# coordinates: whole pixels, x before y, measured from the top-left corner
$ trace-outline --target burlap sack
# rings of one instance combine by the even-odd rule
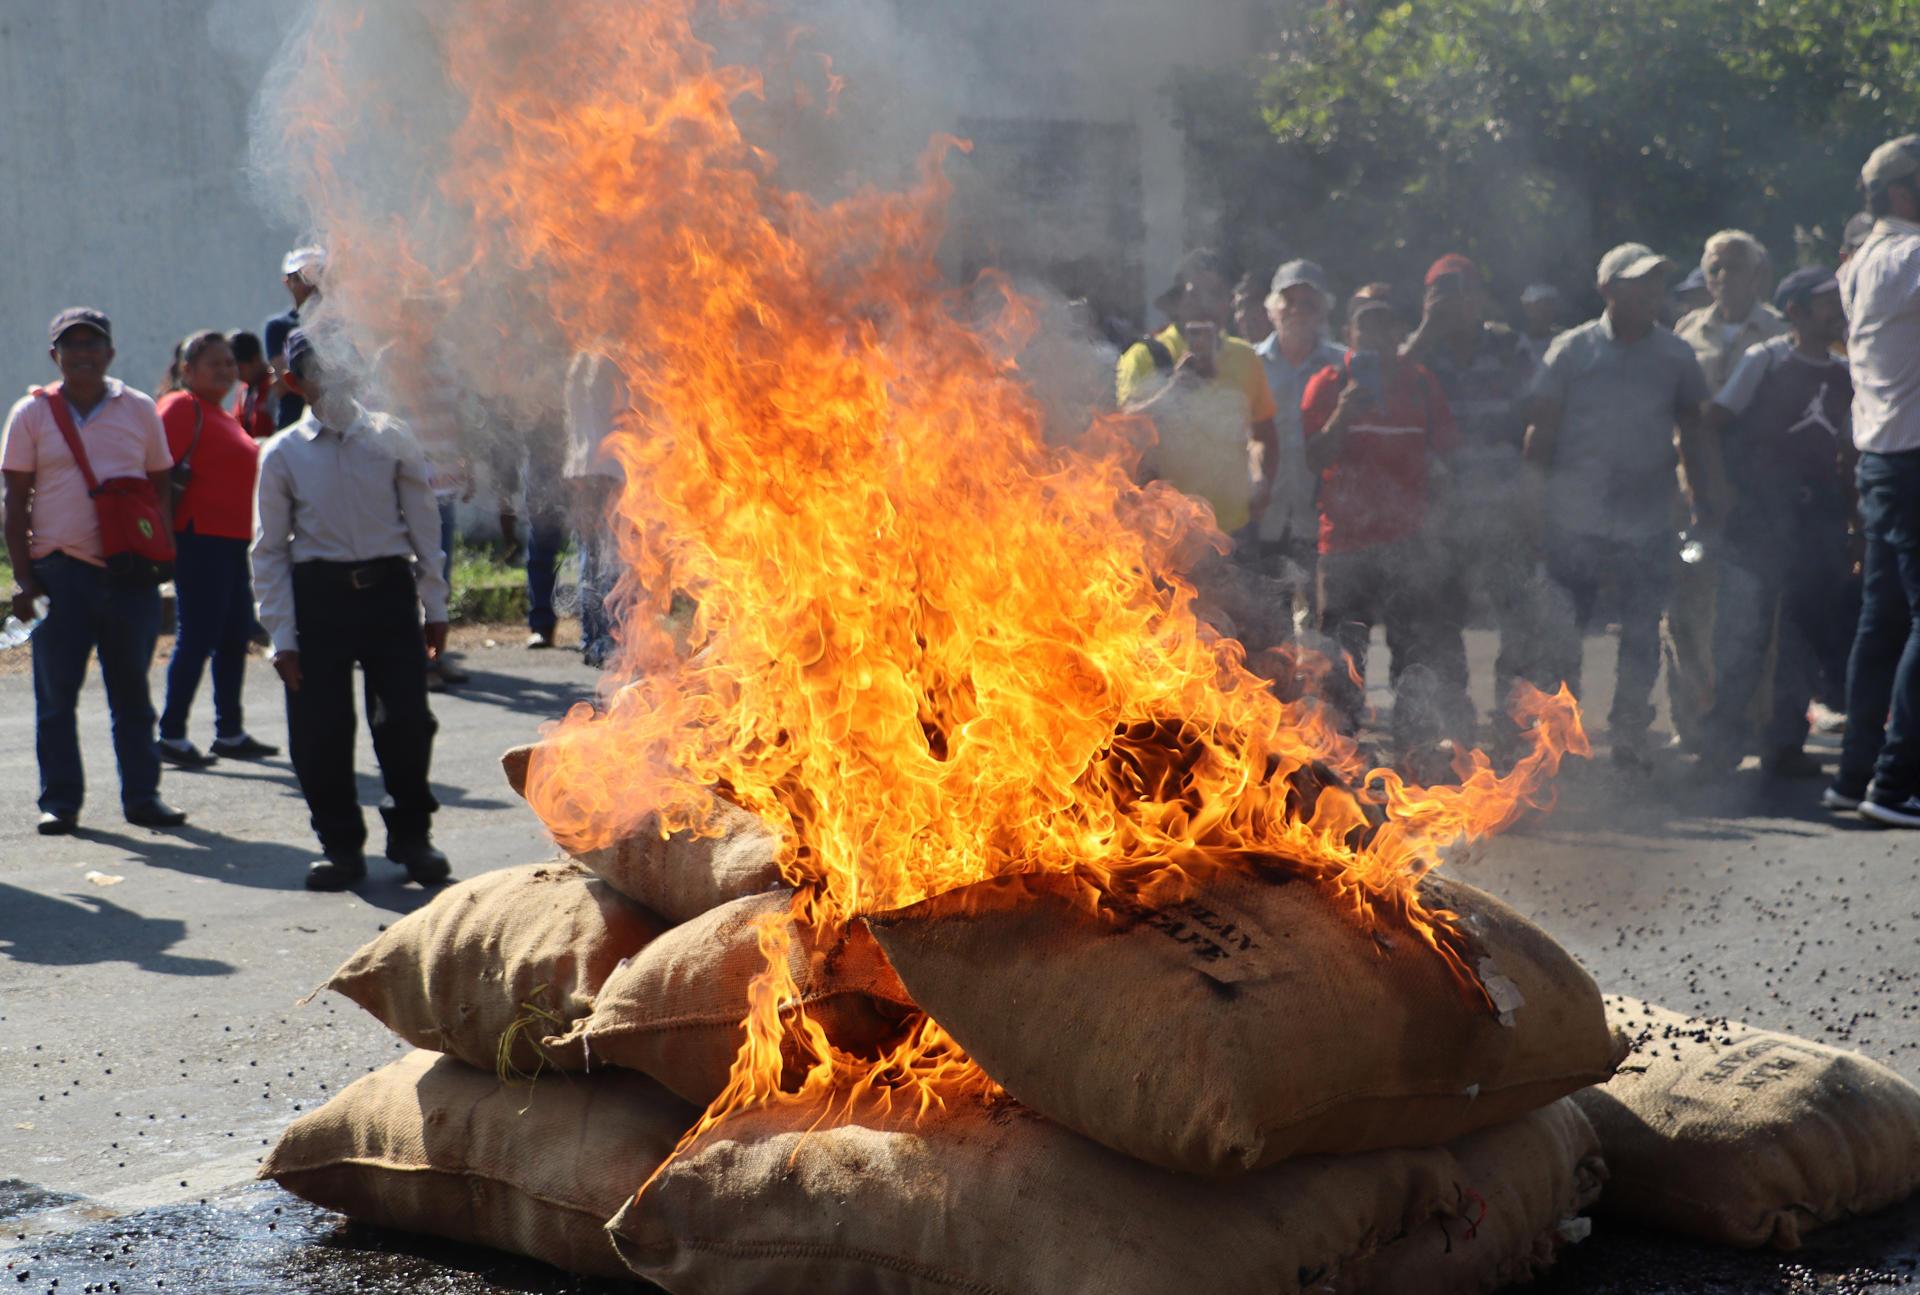
[[[686,922],[739,897],[765,892],[785,885],[776,862],[778,839],[758,818],[723,800],[716,800],[715,818],[703,833],[662,834],[656,818],[649,814],[632,833],[610,846],[577,853],[574,857],[618,891],[675,924]],[[502,767],[513,789],[524,796],[525,781],[537,744],[514,748],[502,756]]]
[[[495,871],[443,891],[422,908],[400,919],[341,966],[325,985],[353,1000],[414,1046],[451,1054],[480,1069],[529,1075],[543,1065],[580,1069],[578,1055],[541,1047],[544,1036],[565,1032],[591,1012],[595,993],[615,967],[661,933],[663,924],[575,863],[564,860]]]
[[[1393,926],[1371,934],[1315,884],[1236,873],[1209,881],[1187,902],[1153,911],[1135,908],[1095,915],[1057,878],[1003,878],[868,920],[909,993],[1017,1100],[1106,1145],[1166,1168],[1210,1174],[1237,1173],[1303,1154],[1439,1143],[1512,1118],[1611,1075],[1614,1050],[1595,983],[1568,954],[1530,922],[1480,891],[1435,877],[1425,883],[1429,903],[1461,913],[1476,965],[1503,1011],[1497,1014],[1466,994],[1440,957],[1409,930]]]
[[[1613,1178],[1601,1210],[1712,1241],[1747,1247],[1796,1248],[1807,1230],[1895,1203],[1920,1188],[1920,1090],[1879,1063],[1817,1043],[1726,1021],[1688,1018],[1630,997],[1608,997],[1609,1016],[1632,1039],[1633,1051],[1612,1081],[1575,1095],[1599,1133]]]
[[[430,1052],[415,1052],[352,1084],[321,1108],[298,1119],[285,1131],[259,1173],[307,1200],[368,1223],[511,1251],[584,1275],[626,1277],[628,1272],[609,1246],[604,1223],[664,1160],[698,1115],[642,1075],[619,1073],[549,1076],[530,1088],[505,1086],[492,1076]]]
[[[1562,1249],[1587,1237],[1592,1227],[1584,1213],[1600,1195],[1607,1178],[1598,1136],[1570,1097],[1510,1122],[1471,1134],[1448,1145],[1467,1195],[1461,1218],[1438,1218],[1344,1270],[1336,1287],[1348,1295],[1481,1295],[1532,1279],[1553,1265]]]
[[[757,919],[786,911],[793,900],[788,891],[741,898],[666,932],[606,979],[591,1014],[567,1034],[545,1040],[550,1052],[571,1053],[575,1067],[611,1064],[649,1073],[679,1096],[703,1108],[721,1093],[742,1042],[750,982],[767,967],[758,942]],[[869,933],[857,924],[821,949],[803,928],[790,946],[788,963],[808,1016],[821,1024],[834,1044],[848,1051],[870,1052],[897,1034],[911,1002]]]
[[[1406,1294],[1440,1287],[1383,1284],[1407,1270],[1388,1259],[1394,1249],[1425,1258],[1433,1240],[1453,1236],[1457,1251],[1434,1270],[1452,1274],[1503,1268],[1490,1252],[1513,1236],[1529,1252],[1541,1222],[1578,1198],[1569,1150],[1578,1143],[1578,1113],[1543,1112],[1514,1134],[1483,1135],[1502,1173],[1531,1153],[1548,1160],[1513,1185],[1524,1217],[1496,1226],[1493,1211],[1506,1206],[1503,1183],[1463,1164],[1447,1147],[1303,1159],[1224,1183],[1175,1177],[1087,1141],[1016,1106],[955,1102],[916,1123],[907,1113],[807,1132],[811,1113],[761,1110],[730,1118],[697,1141],[608,1225],[616,1248],[637,1274],[670,1289],[708,1292],[831,1291],[844,1295],[968,1292],[972,1295],[1163,1295],[1171,1290]],[[1477,1238],[1466,1240],[1468,1218],[1481,1212],[1474,1193],[1489,1197]],[[1384,1245],[1378,1265],[1363,1263]],[[1479,1290],[1459,1282],[1445,1290]]]

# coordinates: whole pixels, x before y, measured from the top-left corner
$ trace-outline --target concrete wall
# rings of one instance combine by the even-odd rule
[[[203,327],[255,329],[287,304],[277,267],[296,232],[271,220],[247,190],[248,118],[260,81],[296,10],[288,0],[61,0],[53,4],[0,3],[0,242],[7,254],[0,272],[0,392],[8,405],[30,385],[55,377],[47,352],[46,323],[63,305],[88,304],[106,311],[115,322],[119,377],[150,391],[166,368],[175,341]]]

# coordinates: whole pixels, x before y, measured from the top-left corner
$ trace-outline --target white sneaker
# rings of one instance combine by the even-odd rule
[[[1887,826],[1907,828],[1920,828],[1920,797],[1911,796],[1896,806],[1868,799],[1861,802],[1858,812],[1864,817]]]
[[[1838,812],[1854,812],[1861,808],[1862,800],[1843,793],[1837,787],[1829,786],[1823,792],[1820,798],[1820,806],[1825,809]]]
[[[1846,726],[1846,716],[1844,712],[1832,709],[1817,701],[1810,703],[1808,711],[1808,718],[1811,728],[1815,731],[1825,733],[1839,733],[1844,731]]]

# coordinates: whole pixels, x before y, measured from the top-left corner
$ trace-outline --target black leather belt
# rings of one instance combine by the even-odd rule
[[[387,580],[403,574],[411,575],[411,561],[405,557],[396,556],[371,560],[363,563],[355,563],[313,560],[294,564],[295,575],[341,585],[355,591],[366,591],[376,588]]]

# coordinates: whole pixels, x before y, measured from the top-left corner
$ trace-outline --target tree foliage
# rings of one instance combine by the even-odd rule
[[[1175,98],[1222,226],[1234,229],[1249,265],[1277,255],[1313,254],[1341,269],[1344,282],[1409,274],[1440,250],[1466,250],[1510,282],[1541,277],[1583,288],[1599,252],[1627,238],[1650,243],[1688,264],[1709,232],[1727,226],[1747,227],[1767,241],[1782,269],[1797,259],[1830,258],[1841,224],[1858,205],[1858,166],[1877,143],[1920,126],[1920,0],[1400,0],[1292,4],[1273,14],[1266,56],[1241,79],[1186,78]]]

